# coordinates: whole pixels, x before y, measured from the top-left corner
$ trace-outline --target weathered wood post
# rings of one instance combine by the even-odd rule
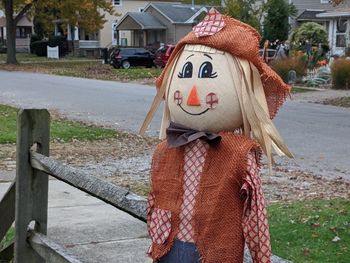
[[[27,244],[27,232],[30,222],[35,221],[34,230],[46,235],[47,229],[48,190],[48,176],[39,171],[32,169],[30,162],[30,151],[33,146],[37,152],[47,156],[49,155],[49,131],[50,117],[47,110],[31,109],[19,110],[17,122],[17,152],[16,185],[16,198],[15,227],[16,231],[15,238],[14,259],[16,263],[41,263],[46,262]]]
[[[14,221],[15,217],[15,182],[13,182],[3,197],[0,201],[0,242],[4,237],[12,225]],[[0,249],[0,262],[5,261],[5,262],[10,261],[13,257],[14,253],[13,246],[13,242],[11,242],[7,247]]]

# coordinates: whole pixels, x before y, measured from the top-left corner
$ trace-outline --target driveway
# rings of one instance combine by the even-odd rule
[[[54,110],[69,118],[80,120],[133,132],[137,132],[147,112],[155,93],[154,87],[136,84],[83,79],[30,73],[0,71],[0,103],[24,107],[46,108]],[[276,119],[276,124],[283,137],[295,155],[295,160],[289,161],[282,159],[276,160],[290,169],[299,169],[327,177],[335,178],[342,177],[350,181],[350,109],[321,105],[298,100],[287,102]],[[160,125],[161,113],[159,110],[149,130],[151,135],[155,135]]]

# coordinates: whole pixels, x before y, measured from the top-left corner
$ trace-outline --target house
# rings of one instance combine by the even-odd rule
[[[129,31],[131,35],[131,45],[138,46],[150,46],[162,43],[176,43],[189,32],[195,24],[197,24],[199,19],[204,17],[208,10],[207,7],[195,5],[195,6],[177,3],[158,3],[152,2],[146,6],[142,12],[129,12],[125,15],[124,15],[116,26],[116,29],[120,31]]]
[[[189,32],[191,31],[193,26],[204,17],[208,10],[208,8],[204,6],[182,4],[178,3],[164,3],[152,2],[145,7],[141,12],[128,12],[122,17],[116,26],[117,31],[129,31],[131,35],[131,45],[138,46],[158,46],[162,43],[176,43]]]
[[[132,33],[128,30],[117,30],[116,27],[124,15],[129,12],[134,12],[138,13],[143,11],[151,2],[142,0],[106,0],[111,1],[115,10],[119,15],[119,16],[108,14],[110,13],[104,13],[106,21],[102,28],[97,32],[92,33],[86,32],[82,29],[76,26],[73,34],[72,34],[70,25],[63,29],[67,34],[67,39],[72,42],[74,39],[74,48],[77,54],[91,56],[99,56],[101,48],[107,48],[118,45],[129,46],[133,44],[133,38]],[[55,34],[63,34],[61,26],[65,22],[60,20],[55,20]],[[179,0],[161,0],[162,2],[171,3],[179,3]],[[152,1],[152,3],[157,3],[160,1]]]
[[[33,30],[33,24],[25,15],[18,23],[16,29],[16,50],[19,51],[23,51],[27,52],[29,51],[30,39],[31,34],[32,36]],[[1,10],[0,13],[0,46],[2,45],[6,45],[6,19],[3,12]]]
[[[298,11],[298,16],[291,23],[293,27],[300,25],[301,23],[310,22],[315,22],[320,24],[324,26],[328,34],[328,38],[330,49],[331,55],[343,55],[345,51],[345,48],[350,46],[350,8],[347,3],[341,4],[340,6],[334,7],[330,4],[328,0],[292,0],[292,2],[296,7]]]
[[[111,0],[116,12],[118,12],[121,16],[114,16],[107,13],[105,17],[107,21],[104,25],[104,28],[100,30],[100,47],[107,47],[119,45],[125,46],[129,46],[133,44],[132,36],[132,32],[128,30],[118,30],[117,26],[125,15],[129,12],[133,12],[138,13],[144,11],[146,7],[150,5],[151,1],[136,0]],[[155,4],[162,2],[165,3],[180,3],[179,0],[157,0],[151,2]]]

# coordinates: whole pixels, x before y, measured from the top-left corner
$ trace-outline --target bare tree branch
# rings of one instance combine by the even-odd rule
[[[15,24],[17,25],[17,24],[23,17],[31,8],[37,1],[38,3],[38,0],[33,0],[32,2],[25,5],[22,9],[17,15],[14,20]]]

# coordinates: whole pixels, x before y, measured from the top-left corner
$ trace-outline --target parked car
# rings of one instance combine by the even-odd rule
[[[266,52],[265,56],[264,55],[264,49],[260,49],[259,51],[259,55],[264,59],[264,56],[265,58],[265,62],[268,63],[276,58],[276,50],[274,49],[266,49],[265,53]]]
[[[157,68],[163,68],[167,62],[171,54],[175,47],[175,45],[170,45],[171,44],[167,45],[163,45],[165,46],[159,48],[155,53],[155,56],[154,63]]]
[[[113,50],[110,56],[110,64],[115,68],[122,68],[127,69],[133,66],[143,66],[150,67],[154,66],[153,62],[154,58],[154,54],[144,48],[128,47],[126,48],[117,48]]]

